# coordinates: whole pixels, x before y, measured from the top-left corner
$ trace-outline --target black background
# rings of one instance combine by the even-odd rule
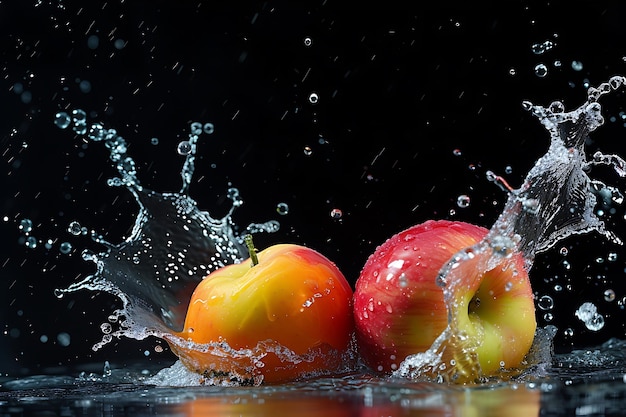
[[[176,154],[176,144],[187,137],[190,121],[214,122],[215,134],[201,139],[196,173],[190,191],[200,206],[219,218],[230,206],[225,193],[230,184],[239,188],[245,203],[234,216],[240,226],[276,218],[283,226],[277,234],[257,236],[257,247],[288,241],[313,247],[333,260],[353,284],[368,255],[390,235],[430,218],[463,219],[489,228],[501,210],[507,195],[484,178],[490,169],[518,187],[529,168],[546,149],[550,138],[537,121],[521,107],[522,99],[545,105],[558,98],[570,109],[584,102],[586,83],[596,85],[626,71],[626,8],[605,1],[583,5],[510,1],[502,10],[477,4],[458,6],[337,5],[335,1],[270,1],[220,7],[209,1],[110,1],[0,0],[0,144],[2,159],[0,215],[0,374],[51,372],[57,367],[76,367],[108,360],[121,366],[137,361],[171,363],[171,352],[155,353],[159,340],[119,340],[94,353],[90,346],[101,338],[100,327],[117,302],[106,294],[79,292],[58,300],[52,291],[94,272],[92,264],[81,261],[81,249],[95,246],[87,237],[74,237],[65,230],[73,219],[118,243],[128,233],[138,208],[126,190],[106,186],[106,179],[116,175],[102,146],[91,144],[53,126],[55,112],[80,108],[127,139],[143,185],[158,191],[178,191],[183,158]],[[560,328],[555,341],[558,351],[594,345],[613,337],[624,337],[623,285],[626,251],[596,236],[586,235],[566,240],[538,258],[530,276],[537,296],[548,295],[554,299],[551,322]],[[593,135],[590,149],[626,154],[621,116],[626,98],[620,93],[603,100],[608,124]],[[584,300],[594,302],[607,321],[601,332],[588,331],[573,313]],[[33,220],[38,247],[26,248],[18,225],[24,217]],[[625,239],[624,208],[616,205],[614,214],[606,216],[607,224]],[[606,169],[592,174],[622,189],[625,182]],[[534,53],[531,45],[549,40],[556,46],[542,54]],[[455,202],[463,194],[470,196],[471,206],[462,209]],[[535,75],[534,67],[542,62],[549,68],[546,77]],[[58,253],[61,241],[74,245],[69,256]],[[72,342],[67,347],[57,341],[58,333],[69,333]],[[278,203],[288,203],[289,213],[283,217],[275,211]],[[616,300],[604,301],[606,289],[614,289]],[[87,44],[93,34],[100,40],[95,50]],[[341,220],[329,216],[334,207],[342,210]],[[88,93],[80,89],[81,80],[91,83]],[[313,91],[320,96],[316,105],[308,100]],[[546,325],[542,310],[538,310],[538,324]],[[582,62],[582,71],[572,68],[572,61]],[[51,250],[43,247],[48,238],[54,241]],[[561,246],[570,249],[567,257],[559,253]]]

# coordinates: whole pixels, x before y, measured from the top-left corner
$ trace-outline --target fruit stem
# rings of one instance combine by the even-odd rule
[[[253,238],[251,234],[247,234],[244,238],[245,243],[249,253],[251,261],[252,261],[252,267],[256,266],[259,262],[258,263],[257,251],[255,247],[254,248]]]

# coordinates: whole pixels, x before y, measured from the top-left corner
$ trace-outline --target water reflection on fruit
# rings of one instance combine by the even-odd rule
[[[539,415],[541,392],[521,386],[478,389],[440,390],[418,390],[408,395],[398,391],[389,391],[381,387],[365,386],[346,395],[340,396],[315,394],[314,390],[303,396],[302,392],[294,393],[287,391],[261,392],[251,395],[248,391],[239,396],[231,392],[229,396],[200,398],[179,405],[172,414],[190,416],[270,416],[297,415],[301,417],[319,415],[322,411],[326,417],[358,416],[363,417],[394,416],[488,416],[526,417]]]

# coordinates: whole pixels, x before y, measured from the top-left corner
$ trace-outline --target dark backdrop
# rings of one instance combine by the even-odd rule
[[[489,227],[501,211],[506,195],[484,178],[487,170],[496,171],[516,187],[548,145],[548,134],[520,105],[525,98],[544,106],[559,98],[571,109],[584,101],[586,83],[595,85],[625,71],[624,7],[598,1],[581,7],[514,1],[501,10],[479,5],[402,7],[385,1],[381,6],[337,6],[335,1],[271,1],[219,8],[208,1],[97,1],[29,0],[0,2],[0,135],[2,160],[0,222],[0,373],[12,375],[22,372],[50,372],[53,367],[82,367],[107,360],[120,365],[141,361],[169,363],[174,359],[171,352],[155,353],[159,341],[117,341],[94,353],[89,347],[101,337],[99,326],[117,302],[106,294],[80,292],[58,300],[52,291],[92,272],[93,264],[81,261],[80,251],[91,243],[66,232],[72,219],[105,235],[111,242],[119,242],[133,224],[136,205],[125,190],[106,186],[106,179],[115,175],[102,146],[89,145],[52,124],[57,110],[81,108],[127,139],[143,185],[159,191],[178,191],[182,159],[175,152],[176,144],[188,134],[189,121],[213,122],[216,132],[200,145],[197,172],[190,191],[201,207],[220,217],[227,209],[226,190],[231,184],[239,188],[246,203],[234,215],[237,224],[276,219],[282,223],[278,234],[258,236],[257,247],[285,241],[309,245],[333,259],[353,284],[368,255],[391,234],[430,218],[457,219]],[[551,323],[560,327],[555,342],[560,351],[600,343],[611,337],[624,337],[624,249],[592,235],[567,240],[539,258],[531,274],[537,296],[548,295],[554,299]],[[591,147],[626,154],[622,113],[626,98],[620,93],[606,100],[605,115],[615,118],[593,136]],[[588,331],[573,313],[584,300],[595,302],[607,321],[601,332]],[[37,248],[26,247],[18,224],[25,218],[33,221]],[[611,227],[625,238],[623,206],[606,218]],[[622,189],[625,183],[607,170],[597,174]],[[538,55],[532,45],[551,41],[554,47]],[[472,202],[466,209],[457,206],[458,195],[468,195]],[[60,242],[70,242],[74,249],[68,256],[59,252]],[[290,207],[287,216],[277,215],[276,206],[283,201]],[[547,75],[539,76],[534,68],[543,62]],[[611,302],[603,298],[608,288],[617,294]],[[330,218],[334,207],[343,211],[341,219]],[[539,325],[547,324],[542,310],[538,310]],[[318,103],[310,103],[311,92],[319,95]],[[560,253],[561,246],[570,249],[566,257]]]

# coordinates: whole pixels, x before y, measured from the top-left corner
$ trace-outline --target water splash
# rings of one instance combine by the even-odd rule
[[[438,283],[442,288],[448,312],[448,326],[427,351],[406,357],[394,376],[454,381],[468,378],[483,379],[476,352],[480,342],[462,330],[457,320],[459,308],[465,308],[458,303],[459,295],[467,286],[467,282],[462,279],[459,264],[472,261],[472,267],[484,272],[489,271],[517,252],[523,254],[526,269],[531,270],[536,253],[552,248],[560,241],[572,235],[595,232],[618,244],[623,242],[607,228],[594,212],[598,196],[609,195],[618,197],[613,201],[621,201],[619,190],[590,178],[587,173],[593,166],[602,165],[611,166],[620,177],[626,176],[626,161],[617,155],[606,155],[597,151],[589,161],[585,151],[585,142],[589,134],[604,123],[598,98],[620,88],[626,83],[626,77],[614,76],[608,82],[589,88],[586,102],[576,109],[568,112],[562,102],[553,102],[547,108],[524,101],[523,108],[536,116],[550,134],[551,141],[548,151],[536,162],[527,175],[521,187],[514,189],[502,178],[490,172],[487,177],[508,193],[508,199],[503,211],[483,240],[475,245],[461,250],[450,259],[439,272]],[[455,366],[447,366],[442,360],[445,349],[452,349]]]
[[[135,161],[127,154],[127,142],[113,129],[108,129],[98,123],[88,125],[86,113],[78,108],[70,113],[61,112],[56,115],[55,124],[62,129],[70,128],[77,134],[93,142],[101,142],[109,151],[109,158],[119,175],[108,180],[108,186],[123,187],[132,194],[139,208],[130,236],[116,245],[92,231],[92,239],[105,247],[105,251],[98,253],[86,250],[82,254],[83,259],[95,263],[96,272],[82,280],[56,292],[59,297],[80,290],[103,291],[117,296],[122,302],[122,307],[109,315],[108,322],[101,326],[103,337],[93,348],[97,350],[115,338],[123,336],[140,340],[152,335],[160,337],[182,330],[191,294],[199,282],[210,272],[226,265],[241,262],[247,255],[242,236],[235,233],[232,212],[243,203],[236,188],[229,188],[228,196],[232,201],[231,209],[224,217],[217,219],[198,208],[196,202],[187,194],[193,175],[198,138],[202,134],[212,134],[213,124],[192,123],[189,138],[179,144],[178,151],[184,150],[185,159],[181,173],[182,185],[179,192],[161,193],[144,188],[138,179]],[[277,221],[269,221],[265,223],[249,225],[243,233],[275,232],[280,227]],[[80,223],[69,227],[80,228]]]

